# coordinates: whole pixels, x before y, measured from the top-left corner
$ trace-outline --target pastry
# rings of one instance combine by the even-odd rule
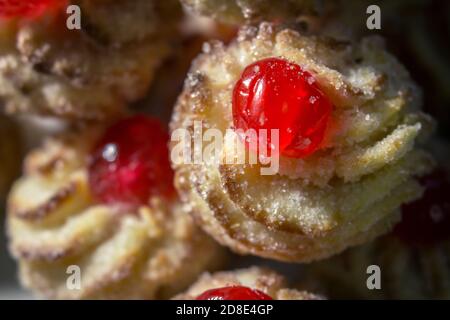
[[[291,28],[262,22],[258,27],[243,27],[237,39],[227,46],[217,42],[204,46],[204,52],[194,61],[172,118],[172,161],[176,174],[176,184],[182,196],[203,228],[220,242],[236,252],[287,261],[304,262],[325,258],[338,253],[349,247],[369,241],[386,232],[400,219],[400,205],[420,197],[423,190],[414,177],[425,174],[431,170],[434,161],[420,147],[434,127],[432,119],[421,112],[421,93],[401,64],[385,50],[382,39],[375,37],[366,38],[356,44],[318,36],[306,36]],[[179,151],[180,142],[173,138],[182,133],[191,138],[209,129],[219,130],[224,141],[216,150],[197,162]],[[256,148],[244,148],[248,155],[244,162],[232,161],[241,159],[235,145],[252,139],[249,131],[274,130],[278,133],[278,141],[256,137],[261,152],[255,152],[256,164],[248,161]],[[270,167],[278,162],[278,168],[266,168],[263,159],[272,159]]]
[[[223,255],[221,248],[197,228],[178,200],[172,182],[173,175],[167,156],[167,134],[158,120],[138,115],[121,120],[107,129],[95,128],[84,128],[57,138],[47,140],[43,147],[36,149],[26,157],[23,177],[16,182],[9,197],[8,206],[8,230],[11,253],[18,262],[21,283],[40,296],[59,299],[156,299],[170,297],[182,290],[195,280],[200,273],[220,265]],[[79,270],[81,282],[79,288],[74,278],[69,278],[71,270]]]
[[[18,175],[20,167],[21,142],[20,134],[16,123],[12,120],[1,114],[0,115],[0,209],[2,209],[4,200],[9,187],[16,175]]]
[[[299,16],[306,13],[310,14],[315,13],[321,9],[320,1],[314,0],[288,0],[275,2],[270,0],[180,0],[188,11],[205,16],[211,17],[227,23],[238,24],[245,22],[251,22],[271,20],[281,20],[285,21],[290,19],[294,20]]]
[[[205,273],[185,292],[179,295],[175,296],[176,300],[268,300],[320,300],[325,298],[307,292],[294,289],[289,289],[285,288],[286,284],[285,278],[277,273],[269,269],[257,267],[249,267],[251,268],[222,272],[218,272],[213,274]]]
[[[306,277],[317,280],[323,291],[333,298],[372,299],[450,299],[450,202],[448,196],[450,189],[450,181],[445,171],[441,169],[421,179],[427,190],[422,198],[410,204],[403,206],[402,220],[394,229],[393,233],[364,246],[351,249],[336,257],[308,266]],[[369,290],[366,283],[368,276],[367,269],[370,265],[380,267],[380,288]]]
[[[176,33],[176,24],[179,13],[178,3],[173,0],[164,1],[144,0],[107,0],[47,1],[37,0],[33,3],[45,3],[31,10],[34,17],[29,17],[27,12],[17,11],[10,15],[5,14],[5,8],[0,8],[0,107],[11,113],[31,113],[43,115],[51,115],[72,119],[97,120],[112,118],[123,111],[127,104],[144,96],[152,80],[155,69],[170,52],[170,44]],[[65,4],[78,5],[81,10],[81,29],[67,29],[66,22]]]

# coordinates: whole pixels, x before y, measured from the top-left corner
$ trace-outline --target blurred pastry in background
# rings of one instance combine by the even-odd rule
[[[201,130],[218,129],[224,138],[219,151],[200,163],[172,158],[176,174],[176,184],[186,203],[190,205],[194,216],[204,229],[221,243],[240,253],[293,262],[307,262],[332,256],[349,247],[369,241],[389,231],[400,218],[400,206],[421,196],[423,189],[414,177],[426,174],[433,166],[432,158],[418,146],[434,130],[433,120],[421,112],[421,93],[406,70],[385,48],[382,39],[375,37],[366,38],[356,43],[334,40],[328,37],[306,36],[291,27],[262,23],[257,27],[249,26],[242,29],[236,40],[227,46],[217,42],[204,46],[204,53],[194,61],[172,118],[171,131],[185,130],[195,138],[195,122],[200,123]],[[239,140],[251,141],[248,130],[279,130],[278,149],[273,148],[274,143],[260,138],[258,151],[246,147],[247,153],[258,159],[272,151],[279,160],[278,172],[262,175],[262,164],[237,163],[228,164],[228,159],[237,159],[235,139],[226,139],[231,132],[243,132]]]
[[[181,25],[181,33],[186,37],[193,36],[195,35],[204,37],[206,41],[207,40],[215,39],[227,42],[233,39],[237,32],[239,26],[227,24],[208,16],[201,16],[189,10],[184,10],[184,16]]]
[[[250,267],[250,268],[231,271],[219,272],[211,274],[207,273],[203,274],[187,291],[174,297],[175,300],[323,300],[324,297],[307,292],[294,289],[288,289],[285,278],[279,274],[269,269],[258,267]]]
[[[9,187],[20,171],[20,159],[22,152],[22,141],[19,129],[16,123],[11,119],[5,116],[0,113],[0,209],[2,209]]]
[[[306,278],[312,283],[316,280],[318,284],[311,287],[324,292],[332,298],[361,299],[450,299],[450,182],[448,171],[442,168],[436,170],[431,174],[420,179],[426,190],[422,198],[402,207],[402,221],[395,226],[393,233],[364,246],[351,249],[336,257],[307,266]],[[368,277],[367,268],[373,265],[380,268],[381,289],[368,290],[367,281]]]
[[[51,136],[59,134],[66,130],[70,130],[70,123],[62,119],[57,118],[53,117],[44,117],[33,115],[20,115],[13,117],[15,118],[19,128],[23,142],[23,146],[24,154],[36,148],[42,144],[42,141]]]
[[[148,112],[157,115],[167,123],[170,121],[171,115],[178,96],[183,88],[184,80],[188,72],[193,59],[201,52],[203,46],[210,38],[226,42],[230,41],[236,34],[237,28],[219,23],[211,19],[186,14],[182,21],[180,39],[174,46],[174,51],[156,71],[155,78],[159,80],[153,82],[145,98],[138,102],[133,107],[143,112]],[[151,110],[147,110],[150,106]]]
[[[191,217],[185,213],[173,187],[173,174],[169,165],[167,144],[168,136],[160,121],[141,115],[137,115],[120,120],[108,128],[84,127],[75,132],[68,132],[57,138],[47,139],[43,146],[33,151],[26,157],[23,177],[16,182],[9,197],[8,206],[8,230],[10,251],[19,264],[20,280],[24,286],[40,296],[57,299],[161,299],[170,297],[186,288],[203,272],[220,266],[224,256],[223,250],[195,226]],[[80,269],[81,286],[77,291],[67,287],[68,271],[72,265]]]
[[[237,24],[241,24],[247,22],[255,22],[280,20],[285,22],[289,20],[294,20],[303,14],[315,14],[322,8],[320,0],[286,0],[282,1],[260,0],[181,0],[185,8],[192,13],[210,17],[226,23]]]
[[[171,50],[171,44],[176,38],[178,24],[181,11],[176,0],[159,1],[151,0],[101,0],[97,1],[75,0],[73,1],[47,1],[45,6],[33,9],[39,13],[30,17],[19,10],[7,16],[0,14],[0,106],[10,113],[27,114],[51,115],[69,119],[100,120],[113,117],[123,112],[128,102],[136,101],[144,96],[153,78],[155,70]],[[66,25],[66,7],[70,4],[77,4],[81,9],[81,29],[69,30]]]

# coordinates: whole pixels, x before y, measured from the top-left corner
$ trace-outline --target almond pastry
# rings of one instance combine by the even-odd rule
[[[250,267],[250,268],[231,271],[219,272],[211,274],[207,273],[203,274],[187,291],[174,297],[177,300],[195,300],[198,296],[207,291],[212,289],[228,287],[244,287],[253,290],[257,290],[275,300],[320,300],[324,299],[323,297],[303,291],[285,288],[286,284],[286,279],[279,274],[269,269],[258,267]]]
[[[81,7],[81,29],[69,30],[66,25],[65,7],[55,13],[49,13],[37,18],[24,20],[11,19],[0,22],[0,99],[9,113],[31,113],[77,119],[99,120],[121,113],[129,102],[142,98],[145,94],[152,80],[155,69],[170,52],[170,39],[174,37],[179,10],[177,2],[173,0],[164,1],[144,0],[103,0],[95,1],[80,0],[69,2]]]
[[[433,129],[433,119],[420,112],[420,91],[400,63],[386,51],[379,37],[366,38],[357,44],[318,36],[306,36],[291,28],[264,23],[256,27],[244,27],[236,40],[228,46],[215,42],[204,46],[204,52],[194,61],[172,119],[171,130],[186,129],[191,137],[195,136],[195,123],[201,122],[201,129],[219,129],[225,138],[219,155],[200,163],[172,157],[173,165],[176,171],[176,185],[195,218],[209,234],[236,252],[287,261],[304,262],[325,258],[338,253],[349,247],[369,241],[386,232],[399,220],[399,205],[420,197],[422,189],[414,178],[428,172],[434,164],[429,155],[418,147]],[[291,128],[280,128],[280,140],[293,139],[283,152],[289,152],[295,156],[281,154],[277,174],[261,175],[261,164],[228,164],[224,159],[236,157],[234,146],[226,139],[227,130],[245,123],[251,112],[260,112],[259,108],[268,108],[272,115],[270,120],[261,112],[259,119],[247,121],[255,126],[287,122],[296,125],[284,112],[293,113],[303,112],[316,122],[311,124],[310,140],[293,135]],[[270,80],[277,72],[286,84],[301,92],[314,91],[316,95],[305,98],[300,111],[295,107],[276,108],[276,103],[295,101],[290,89],[279,86]],[[267,81],[251,93],[251,97],[243,91],[258,81]],[[255,103],[242,112],[240,104]],[[299,84],[291,81],[296,77],[303,82]],[[315,102],[320,103],[321,109],[314,109]],[[259,95],[258,88],[269,91]],[[314,110],[322,110],[319,118]],[[257,78],[244,78],[248,74]],[[277,90],[284,90],[282,94],[277,94]],[[272,99],[275,103],[264,103]]]
[[[11,251],[19,265],[21,283],[40,296],[59,299],[156,299],[170,297],[187,287],[201,272],[219,266],[223,257],[223,250],[195,226],[190,216],[186,214],[177,198],[168,200],[161,195],[153,195],[146,204],[133,209],[124,209],[113,204],[100,202],[93,197],[86,160],[91,151],[93,142],[98,140],[100,128],[85,128],[83,132],[71,133],[58,138],[48,139],[42,147],[32,152],[26,157],[23,177],[16,182],[9,197],[8,208],[8,231]],[[71,265],[80,269],[81,287],[73,291],[67,284]]]

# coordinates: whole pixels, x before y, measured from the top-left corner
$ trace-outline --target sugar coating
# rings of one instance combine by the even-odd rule
[[[262,22],[258,27],[244,27],[236,40],[228,46],[216,42],[210,43],[210,50],[197,58],[186,81],[184,91],[179,99],[171,126],[173,130],[180,127],[190,129],[192,121],[201,120],[206,128],[216,128],[223,132],[232,126],[232,89],[245,67],[261,59],[272,57],[280,57],[296,63],[313,75],[317,84],[333,103],[334,108],[324,141],[316,153],[304,159],[280,158],[280,173],[272,176],[260,176],[259,166],[241,165],[176,165],[179,189],[191,208],[200,208],[194,215],[217,240],[238,252],[289,261],[311,261],[335,254],[350,246],[368,241],[390,229],[399,218],[398,210],[401,204],[413,200],[421,195],[422,189],[413,177],[429,171],[434,163],[427,153],[418,148],[418,141],[424,141],[433,127],[433,120],[420,112],[421,95],[408,73],[393,56],[386,52],[380,38],[367,38],[358,43],[352,43],[314,36],[306,36],[290,28]],[[222,151],[225,155],[233,150],[225,144]]]

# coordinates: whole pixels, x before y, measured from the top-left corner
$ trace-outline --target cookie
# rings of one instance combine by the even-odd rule
[[[8,200],[8,230],[10,251],[18,263],[21,283],[39,296],[56,299],[147,299],[168,298],[182,290],[194,281],[199,274],[212,268],[219,267],[224,257],[223,250],[213,241],[196,227],[192,219],[185,211],[173,190],[164,131],[158,121],[142,116],[136,116],[119,121],[109,129],[88,127],[47,140],[43,146],[33,151],[26,157],[23,176],[14,185]],[[78,270],[82,282],[77,290],[70,286],[70,270]],[[117,161],[112,160],[111,148],[116,148]],[[151,142],[150,147],[142,144],[140,139]],[[143,159],[142,154],[148,155],[150,151],[151,157]],[[141,135],[150,132],[151,136]]]
[[[27,113],[56,116],[73,120],[102,120],[115,117],[126,109],[127,104],[143,97],[152,81],[156,69],[170,52],[172,40],[176,38],[177,19],[179,15],[178,2],[171,0],[162,2],[145,0],[121,1],[102,0],[94,1],[70,1],[81,8],[81,29],[68,30],[66,23],[65,6],[32,19],[10,19],[1,21],[0,42],[0,101],[7,112],[20,114]]]
[[[172,134],[183,130],[191,137],[195,137],[195,122],[202,131],[218,129],[224,138],[217,155],[199,162],[172,157],[178,190],[203,228],[220,242],[237,252],[285,261],[308,262],[336,254],[348,247],[367,242],[388,231],[400,218],[400,206],[419,197],[423,190],[414,177],[430,172],[434,161],[420,147],[434,127],[434,120],[420,111],[422,94],[403,66],[385,50],[382,39],[377,37],[367,38],[358,43],[339,41],[326,37],[303,35],[291,27],[263,23],[256,27],[244,27],[235,41],[226,46],[216,41],[204,47],[204,52],[194,62],[176,106],[171,125]],[[227,140],[228,133],[242,129],[277,129],[280,133],[279,167],[273,175],[262,174],[263,163],[227,163],[228,159],[239,159],[234,143],[236,139]],[[268,94],[244,87],[249,83],[260,83]],[[301,96],[306,92],[299,105],[303,109],[297,109],[296,99]],[[277,102],[288,107],[277,108]],[[286,88],[273,83],[286,83]],[[272,114],[270,119],[264,112]]]
[[[207,273],[203,274],[187,291],[174,297],[175,300],[193,300],[197,299],[206,300],[202,298],[226,300],[239,300],[232,297],[248,300],[266,300],[270,299],[279,300],[320,300],[325,299],[321,296],[302,291],[286,288],[286,279],[279,274],[269,269],[258,267],[250,267],[250,268],[231,271],[218,272],[213,274]],[[225,294],[225,298],[220,296]],[[208,297],[204,294],[207,293]]]

